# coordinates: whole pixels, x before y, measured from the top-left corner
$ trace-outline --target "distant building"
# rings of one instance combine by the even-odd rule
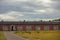
[[[22,21],[24,22],[18,21],[1,21],[0,24],[0,31],[4,30],[11,31],[12,31],[25,30],[60,30],[60,22],[58,21],[48,21],[50,22],[46,21]]]

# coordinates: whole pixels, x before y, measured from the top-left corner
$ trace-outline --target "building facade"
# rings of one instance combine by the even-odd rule
[[[0,31],[16,31],[25,30],[23,31],[28,30],[60,30],[60,22],[56,22],[50,21],[52,22],[42,21],[25,21],[27,22],[23,21],[25,22],[15,21],[1,21],[0,24]]]

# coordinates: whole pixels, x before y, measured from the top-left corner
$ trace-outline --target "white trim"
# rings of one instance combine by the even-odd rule
[[[35,26],[35,30],[41,30],[40,26]]]
[[[23,27],[21,26],[17,26],[17,30],[20,31],[18,30],[23,30]]]
[[[3,26],[3,30],[6,31],[8,31],[8,29],[9,31],[8,26]]]
[[[58,26],[53,26],[54,31],[55,30],[58,30]]]
[[[49,30],[49,26],[44,26],[44,30]]]
[[[13,26],[13,30],[16,30],[15,26],[16,25],[11,25],[10,28],[11,31],[12,27]]]
[[[26,26],[26,30],[32,30],[32,26]]]

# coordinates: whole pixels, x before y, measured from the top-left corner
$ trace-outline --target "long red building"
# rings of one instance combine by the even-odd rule
[[[12,31],[25,30],[60,30],[60,22],[58,21],[22,21],[24,22],[20,21],[1,21],[0,24],[0,31],[6,30],[7,31]]]

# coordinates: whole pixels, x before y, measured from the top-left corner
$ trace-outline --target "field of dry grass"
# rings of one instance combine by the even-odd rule
[[[0,31],[0,40],[6,40],[6,37],[5,39],[4,35],[2,31]]]
[[[27,38],[31,40],[60,40],[60,31],[55,31],[57,30],[53,31],[15,31],[15,35],[16,34],[25,38]]]

